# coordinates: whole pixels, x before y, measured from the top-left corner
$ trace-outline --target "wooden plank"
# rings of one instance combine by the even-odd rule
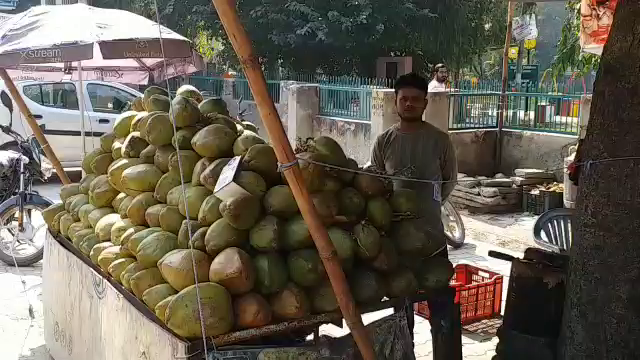
[[[99,274],[70,252],[51,236],[47,235],[45,246],[43,278],[44,332],[46,345],[55,360],[174,360],[181,357],[186,359],[187,343],[176,337],[146,317],[137,309],[112,285]]]

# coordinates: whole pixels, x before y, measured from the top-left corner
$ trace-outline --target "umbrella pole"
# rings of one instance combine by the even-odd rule
[[[351,331],[353,337],[364,360],[376,360],[371,339],[363,323],[355,304],[334,247],[328,235],[326,228],[320,219],[312,202],[303,180],[300,168],[295,164],[296,158],[283,127],[274,104],[269,94],[266,82],[257,58],[254,54],[249,38],[235,10],[235,1],[223,0],[212,0],[222,23],[244,70],[259,111],[271,140],[278,160],[281,164],[292,165],[283,170],[284,174],[314,241],[324,265],[344,318]]]
[[[13,99],[16,103],[21,113],[22,113],[36,138],[41,146],[46,156],[52,164],[62,183],[66,185],[72,183],[64,170],[59,160],[50,146],[41,129],[33,116],[6,70],[6,69],[0,67],[0,75]]]
[[[85,109],[84,89],[83,82],[83,77],[82,62],[78,61],[77,67],[78,65],[79,85],[79,91],[77,91],[78,95],[79,105],[79,109],[81,116],[81,143],[82,149],[81,156],[82,160],[86,154],[86,146]]]

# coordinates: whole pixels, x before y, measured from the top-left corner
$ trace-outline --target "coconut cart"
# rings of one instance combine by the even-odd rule
[[[167,166],[176,168],[180,178],[175,205],[169,206],[170,191],[165,193],[167,205],[155,218],[145,218],[151,207],[162,204],[148,205],[145,196],[152,190],[140,182],[134,182],[140,176],[155,176],[154,188],[165,175],[153,164],[143,163],[144,151],[163,135],[161,131],[153,132],[151,123],[165,124],[160,129],[174,128],[170,136],[176,134],[176,121],[189,121],[187,112],[173,113],[172,107],[186,109],[193,105],[187,98],[189,89],[169,104],[172,117],[161,111],[143,120],[135,114],[123,114],[116,124],[114,137],[125,127],[120,164],[142,161],[123,170],[117,180],[107,181],[112,164],[112,155],[101,149],[86,156],[91,160],[92,181],[63,186],[61,196],[66,202],[51,208],[44,218],[53,217],[52,233],[46,240],[43,293],[45,308],[45,340],[54,359],[170,359],[263,358],[267,356],[294,358],[320,358],[327,357],[375,359],[412,359],[413,351],[403,314],[385,318],[365,328],[347,282],[335,247],[306,187],[302,174],[267,92],[266,84],[233,8],[226,1],[214,2],[242,61],[263,119],[273,143],[273,148],[297,208],[317,250],[312,250],[328,277],[339,311],[328,311],[239,330],[229,327],[229,316],[242,316],[246,313],[228,315],[218,307],[222,302],[229,310],[231,298],[223,287],[214,282],[207,282],[212,274],[208,264],[205,280],[200,279],[195,254],[207,255],[197,248],[195,225],[183,216],[190,216],[188,196],[184,170],[189,159],[174,150],[175,156]],[[155,257],[158,244],[173,243],[176,237],[166,231],[145,234],[139,225],[140,214],[128,209],[144,206],[144,221],[150,226],[158,220],[163,230],[163,219],[181,218],[180,230],[185,228],[187,249],[176,249],[174,245],[159,259]],[[343,318],[351,331],[351,337],[318,341],[310,344],[298,341],[320,324],[341,322]],[[176,269],[172,264],[188,260],[188,268],[194,275],[195,284],[184,287],[176,283],[165,283],[162,271]],[[172,323],[172,308],[179,309],[184,299],[198,304],[195,310],[175,315],[191,321]],[[287,285],[270,299],[278,304],[296,296],[296,287]],[[363,313],[407,303],[406,297],[360,308]],[[155,288],[175,292],[152,306],[146,294]],[[157,103],[164,107],[162,88],[145,100],[145,109],[154,111]],[[209,329],[225,325],[225,330],[209,336],[191,325],[198,323]],[[169,296],[175,296],[166,305],[163,323],[156,310]],[[220,174],[213,185],[224,184],[223,188],[236,181],[232,170],[229,182],[221,180],[225,174]],[[140,267],[125,282],[122,276],[136,261]],[[127,225],[113,208],[122,209],[126,200]],[[215,123],[212,129],[228,133],[231,127]],[[199,148],[198,142],[191,141],[194,150],[204,153],[211,147]],[[140,240],[134,254],[127,253],[135,239]],[[411,295],[408,300],[412,302],[425,300],[423,295]],[[16,99],[26,117],[31,118],[24,103]],[[110,206],[114,207],[97,218],[90,216]],[[128,185],[120,198],[112,192]],[[234,168],[230,159],[221,171]],[[201,101],[198,109],[217,101]],[[225,122],[214,116],[205,120]],[[128,195],[126,190],[134,190],[140,194]],[[215,262],[229,247],[225,249],[215,256]],[[145,149],[139,149],[135,143],[144,144]],[[84,217],[92,226],[85,228]],[[236,285],[227,281],[229,290]],[[139,131],[144,131],[146,139],[142,139]],[[125,249],[121,244],[128,235]],[[248,213],[251,206],[241,208]],[[159,44],[165,43],[161,34]]]

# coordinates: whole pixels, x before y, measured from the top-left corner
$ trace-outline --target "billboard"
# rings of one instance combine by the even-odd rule
[[[584,52],[601,55],[603,48],[607,41],[618,1],[619,0],[581,0],[580,15],[581,15],[580,40],[581,47]]]

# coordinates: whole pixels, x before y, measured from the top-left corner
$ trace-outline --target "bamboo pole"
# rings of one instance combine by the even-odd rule
[[[64,185],[70,184],[71,182],[68,176],[64,170],[59,160],[53,151],[32,114],[28,108],[17,88],[7,72],[5,68],[0,68],[0,75],[11,95],[11,96],[18,106],[19,110],[23,115],[43,150],[46,156],[52,164],[55,169],[58,176]]]
[[[317,213],[302,179],[300,168],[296,165],[284,170],[284,174],[291,189],[319,253],[338,301],[340,309],[364,360],[376,360],[371,339],[365,328],[352,296],[344,273],[338,260],[336,251],[330,239],[326,230]],[[242,65],[262,119],[273,145],[278,161],[283,164],[290,164],[296,159],[274,104],[269,94],[264,76],[257,58],[254,54],[249,38],[235,10],[235,2],[228,0],[212,0],[221,21],[237,55]]]
[[[513,20],[515,9],[515,1],[508,1],[507,27],[506,36],[503,54],[502,75],[502,81],[501,94],[499,103],[497,139],[496,148],[496,166],[495,173],[499,172],[501,166],[502,146],[502,131],[504,124],[504,115],[507,110],[507,101],[506,90],[508,83],[508,58],[512,35]]]

